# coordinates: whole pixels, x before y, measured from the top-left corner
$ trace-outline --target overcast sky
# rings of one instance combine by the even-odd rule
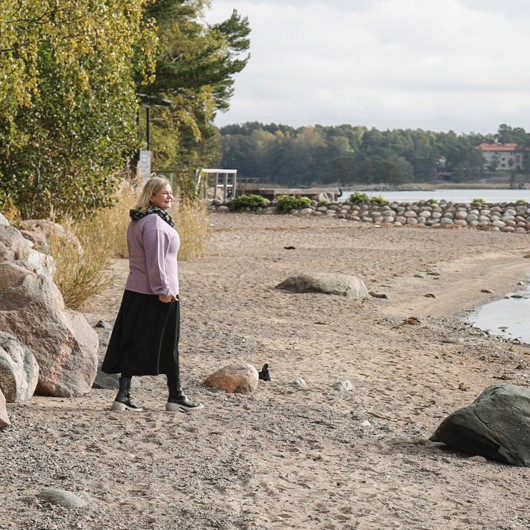
[[[442,131],[494,133],[502,123],[530,130],[530,0],[211,0],[212,8],[206,11],[206,21],[215,22],[228,18],[234,8],[249,19],[251,29],[251,58],[245,70],[236,76],[235,91],[229,112],[219,114],[216,122],[218,126],[249,121],[283,124],[294,126],[352,124],[384,129],[404,128]]]

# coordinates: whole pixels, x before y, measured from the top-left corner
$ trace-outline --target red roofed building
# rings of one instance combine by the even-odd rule
[[[524,157],[524,153],[525,149],[514,143],[502,144],[491,144],[483,143],[478,146],[486,160],[486,166],[492,169],[523,169]]]

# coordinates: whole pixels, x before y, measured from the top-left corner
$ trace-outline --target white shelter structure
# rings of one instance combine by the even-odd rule
[[[230,198],[235,197],[237,193],[237,169],[198,169],[197,187],[199,188],[205,179],[204,188],[205,197],[207,196],[208,188],[213,187],[213,197],[218,199],[218,191],[222,190],[222,199],[225,203]]]

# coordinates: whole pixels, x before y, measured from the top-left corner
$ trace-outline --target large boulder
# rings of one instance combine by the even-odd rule
[[[5,397],[7,402],[22,402],[32,397],[38,382],[39,367],[33,353],[23,344],[14,337],[6,333],[0,332],[0,387]]]
[[[359,300],[370,297],[368,291],[363,281],[359,277],[344,274],[334,273],[307,273],[289,277],[285,280],[276,286],[276,288],[298,293],[309,293],[314,292],[352,297]]]
[[[518,466],[530,467],[530,393],[530,389],[516,385],[502,384],[497,384],[489,387],[470,405],[456,411],[446,418],[440,425],[430,439],[435,442],[441,442],[450,448],[473,455],[480,455],[490,459]]]
[[[44,276],[36,274],[11,262],[2,262],[0,266],[0,329],[13,335],[33,352],[39,366],[39,381],[35,392],[42,394],[61,397],[70,397],[82,395],[89,392],[97,370],[98,336],[81,314],[65,310],[61,293],[53,282]]]
[[[77,252],[81,254],[83,250],[78,238],[74,233],[66,229],[61,225],[48,220],[25,220],[17,223],[17,228],[21,229],[21,234],[27,239],[31,241],[37,250],[40,250],[48,253],[53,245],[59,249],[63,246],[71,246],[75,248]]]
[[[223,367],[212,374],[203,382],[207,386],[225,391],[229,393],[251,393],[255,391],[258,385],[259,377],[257,369],[252,365],[241,362]]]
[[[13,227],[5,225],[0,225],[0,262],[7,261],[11,261],[32,271],[46,276],[52,280],[55,269],[55,261],[50,255],[37,251],[33,249],[33,243],[25,239],[20,231]]]
[[[19,230],[8,225],[0,225],[0,261],[9,260],[22,260],[26,258],[30,247],[28,245],[26,240],[22,236]]]

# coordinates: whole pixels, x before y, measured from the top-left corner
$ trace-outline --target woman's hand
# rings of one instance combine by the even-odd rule
[[[164,303],[170,303],[177,300],[177,296],[175,295],[159,295],[159,300]]]

